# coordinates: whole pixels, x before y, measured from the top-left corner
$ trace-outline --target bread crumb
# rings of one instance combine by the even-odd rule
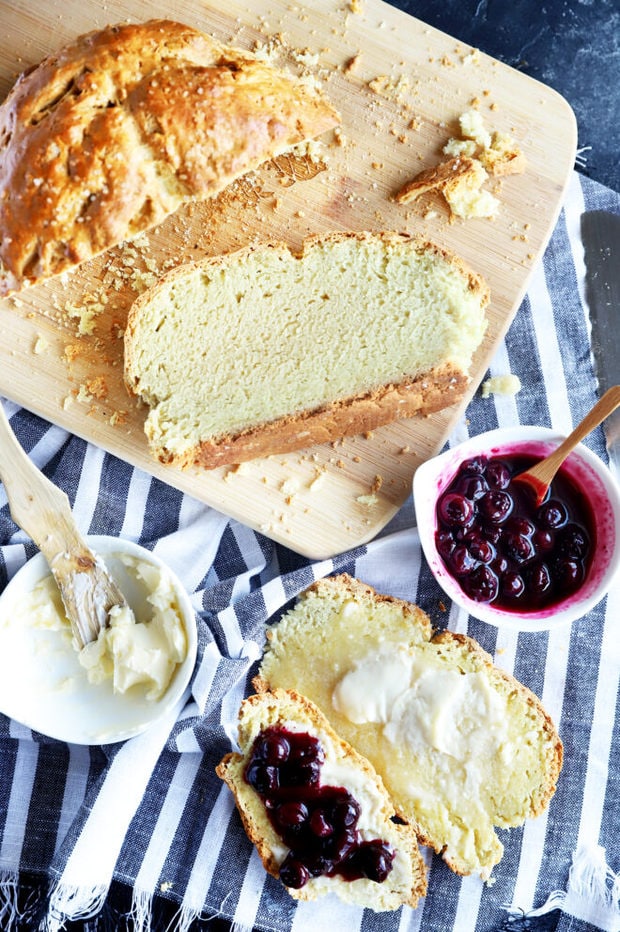
[[[357,53],[348,59],[345,63],[343,67],[343,72],[346,74],[350,74],[357,70],[360,64],[361,60],[361,53],[358,51]]]
[[[314,492],[320,489],[320,487],[324,484],[325,478],[325,473],[323,469],[317,469],[314,477],[308,485],[309,491]]]
[[[33,354],[38,355],[43,354],[49,347],[48,341],[42,335],[38,335],[33,346]]]
[[[282,482],[280,486],[280,491],[290,499],[294,495],[298,493],[300,488],[300,484],[298,478],[290,477]]]
[[[361,504],[368,507],[372,507],[378,503],[378,499],[376,495],[371,493],[372,494],[362,495],[356,497],[356,501]]]
[[[126,423],[128,415],[128,412],[125,410],[117,410],[110,416],[109,420],[110,426],[122,425]]]
[[[87,380],[85,384],[87,391],[92,398],[101,399],[107,397],[108,389],[104,376],[100,375]]]
[[[514,396],[520,391],[522,386],[519,377],[513,374],[502,375],[491,377],[482,384],[481,393],[481,397],[484,399],[490,398],[491,394],[507,396]]]

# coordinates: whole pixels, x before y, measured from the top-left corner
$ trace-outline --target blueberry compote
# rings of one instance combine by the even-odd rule
[[[480,456],[464,461],[450,484],[442,494],[436,507],[437,527],[435,538],[437,549],[446,566],[466,594],[472,599],[519,611],[536,611],[557,603],[578,589],[584,580],[590,564],[594,542],[594,521],[587,501],[562,469],[558,472],[542,504],[537,506],[532,492],[512,479],[537,461],[537,457],[518,453],[495,458]]]
[[[246,780],[263,799],[271,824],[290,850],[280,868],[280,878],[287,887],[302,888],[311,877],[339,875],[349,881],[365,877],[378,883],[384,881],[392,869],[395,852],[390,845],[380,840],[363,841],[357,826],[360,813],[359,804],[347,790],[341,787],[321,785],[320,778],[325,753],[318,739],[306,733],[291,732],[277,726],[271,726],[260,733],[255,740],[244,774]]]

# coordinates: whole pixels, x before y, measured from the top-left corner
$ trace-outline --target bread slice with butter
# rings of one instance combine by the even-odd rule
[[[336,731],[374,765],[389,791],[399,816],[414,826],[421,842],[434,848],[457,874],[478,873],[486,879],[504,851],[494,827],[511,828],[542,812],[553,795],[562,763],[563,746],[555,727],[535,694],[499,668],[472,638],[449,632],[433,634],[428,616],[412,604],[380,594],[356,579],[342,575],[317,581],[267,633],[267,643],[256,686],[293,689],[306,696],[322,710]]]
[[[310,236],[297,254],[284,243],[270,243],[178,267],[140,296],[131,308],[125,334],[125,378],[128,388],[150,406],[144,427],[152,453],[161,461],[182,467],[193,463],[210,468],[302,448],[370,430],[399,418],[428,414],[459,402],[469,382],[469,365],[484,336],[489,295],[485,282],[458,257],[416,237],[395,233],[347,232]]]
[[[267,872],[284,880],[287,876],[285,865],[298,858],[314,864],[303,844],[315,844],[321,856],[316,870],[298,886],[286,886],[295,899],[310,900],[334,891],[344,901],[377,911],[392,910],[404,905],[415,907],[426,891],[426,872],[415,835],[411,828],[393,821],[394,808],[380,778],[369,763],[338,737],[323,714],[308,700],[292,691],[274,690],[251,696],[242,703],[239,714],[239,752],[227,754],[215,770],[232,791],[246,832],[256,847]],[[256,744],[275,729],[277,755],[281,765],[269,797],[269,809],[246,776],[258,753]],[[320,784],[316,782],[306,793],[297,780],[297,772],[288,770],[289,781],[283,768],[294,766],[294,736],[303,742],[314,739],[324,760],[320,767]],[[346,877],[360,852],[377,851],[376,845],[386,846],[392,859],[385,876],[380,880],[367,876]],[[338,833],[342,831],[333,812],[326,827],[324,815],[335,808],[332,802],[353,797],[357,821],[345,815],[347,830],[356,840],[351,848],[344,842],[345,855],[339,865],[333,854],[342,844]],[[296,806],[303,809],[302,819],[293,833],[298,842],[296,851],[288,847],[277,828],[280,818]],[[309,756],[307,749],[297,770],[306,766]],[[281,745],[283,735],[285,753]]]

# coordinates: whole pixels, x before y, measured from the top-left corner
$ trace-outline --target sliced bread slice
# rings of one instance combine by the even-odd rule
[[[460,401],[468,382],[469,367],[486,329],[487,285],[458,258],[431,244],[405,234],[349,232],[309,237],[298,255],[282,243],[259,246],[176,268],[137,299],[130,311],[125,337],[125,375],[127,386],[150,406],[145,428],[152,453],[163,462],[184,465],[195,463],[210,468],[339,439],[417,413],[425,415]]]

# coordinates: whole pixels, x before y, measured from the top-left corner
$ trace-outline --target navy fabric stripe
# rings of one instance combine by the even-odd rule
[[[131,504],[127,500],[133,469],[130,465],[106,454],[102,467],[97,502],[89,529],[89,534],[105,534],[117,536],[121,533],[127,507],[131,509]]]
[[[54,853],[62,804],[65,788],[69,754],[68,747],[60,742],[54,742],[40,748],[30,802],[21,858],[21,863],[25,869],[36,870],[42,859],[46,862],[50,861]]]
[[[183,497],[180,491],[158,480],[154,479],[151,483],[148,493],[142,529],[138,543],[151,550],[157,540],[176,531],[179,525],[179,513]]]

